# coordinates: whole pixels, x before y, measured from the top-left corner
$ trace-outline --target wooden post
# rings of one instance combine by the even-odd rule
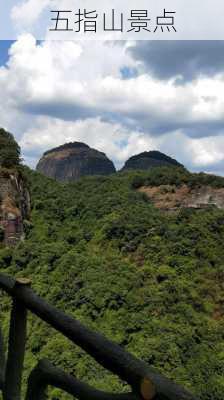
[[[27,309],[14,297],[11,315],[9,336],[8,349],[8,357],[6,367],[5,382],[3,392],[3,396],[4,400],[20,400],[21,396],[21,388],[23,367],[25,351],[26,337],[27,313]],[[16,292],[21,291],[24,286],[30,286],[31,281],[27,279],[17,279],[14,288]]]
[[[155,386],[151,380],[152,379],[146,378],[145,377],[141,383],[141,385],[140,389],[141,395],[144,400],[151,400],[155,398],[156,394],[156,390]]]
[[[4,345],[4,341],[1,329],[0,327],[0,390],[4,389],[3,388],[4,381],[5,377],[5,358]]]

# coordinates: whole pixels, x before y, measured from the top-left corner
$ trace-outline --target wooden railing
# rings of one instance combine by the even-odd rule
[[[29,375],[25,400],[46,400],[46,391],[48,386],[56,387],[81,400],[197,400],[194,396],[178,385],[158,373],[144,362],[138,359],[113,342],[109,340],[99,333],[92,331],[73,318],[65,314],[43,300],[31,289],[29,279],[14,279],[0,273],[0,288],[13,298],[9,333],[7,362],[5,356],[2,333],[0,331],[0,386],[4,400],[21,400],[21,384],[25,351],[27,315],[28,310],[47,323],[84,350],[105,368],[113,373],[130,385],[131,389],[129,393],[117,394],[103,392],[91,387],[52,365],[48,360],[41,360]]]

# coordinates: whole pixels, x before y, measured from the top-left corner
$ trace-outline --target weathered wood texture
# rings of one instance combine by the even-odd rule
[[[139,400],[139,397],[138,397],[132,393],[116,394],[108,393],[91,388],[90,386],[77,380],[76,378],[65,373],[61,370],[55,367],[47,360],[41,360],[36,367],[32,372],[29,378],[27,394],[26,395],[26,400],[44,400],[46,399],[45,395],[47,386],[50,385],[66,391],[68,393],[81,400]]]
[[[3,385],[5,377],[5,359],[4,342],[3,335],[1,329],[0,330],[0,390],[4,389],[3,388]]]
[[[8,348],[8,357],[6,367],[5,378],[5,382],[3,388],[3,396],[4,400],[20,400],[21,396],[21,386],[23,367],[25,353],[26,337],[27,311],[26,307],[15,297],[13,299],[13,303],[11,315]],[[20,291],[24,286],[29,285],[29,281],[21,281],[19,280],[15,282],[15,288]]]
[[[132,355],[115,343],[109,340],[99,333],[90,330],[78,321],[50,305],[34,293],[32,289],[26,285],[16,285],[15,280],[7,276],[0,274],[0,288],[7,292],[13,299],[26,308],[60,332],[74,343],[79,346],[94,358],[97,362],[129,384],[132,389],[132,394],[126,396],[131,399],[135,396],[145,400],[197,400],[193,395],[180,386],[174,383],[154,370],[145,363]],[[43,400],[46,386],[51,385],[63,388],[63,382],[67,382],[65,390],[68,391],[68,387],[73,388],[72,390],[79,388],[80,392],[77,396],[80,400],[84,399],[80,393],[85,393],[88,399],[88,389],[93,394],[94,389],[88,388],[79,382],[51,366],[46,368],[46,362],[39,365],[33,372],[30,378],[29,384],[29,388],[27,396],[33,395],[36,380],[41,377],[40,392],[34,400]],[[17,398],[8,398],[4,400],[17,400]],[[25,399],[30,400],[31,396]],[[49,367],[49,375],[47,371]],[[107,396],[113,396],[108,394]]]

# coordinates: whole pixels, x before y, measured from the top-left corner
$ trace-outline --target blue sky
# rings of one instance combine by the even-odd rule
[[[8,60],[8,53],[9,49],[11,46],[13,42],[11,41],[6,41],[0,40],[0,66],[4,65]]]

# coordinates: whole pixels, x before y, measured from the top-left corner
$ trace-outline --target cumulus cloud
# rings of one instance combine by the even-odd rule
[[[14,22],[17,25],[25,27],[30,26],[39,19],[40,16],[45,9],[50,5],[50,1],[48,0],[24,0],[12,7],[11,13],[11,17]]]
[[[216,69],[213,62],[207,62],[213,69],[201,71],[200,65],[206,64],[205,55],[197,55],[200,60],[194,72],[194,79],[177,83],[176,77],[183,73],[190,51],[190,44],[186,44],[186,54],[175,71],[170,67],[169,73],[161,72],[161,78],[148,68],[144,59],[138,61],[137,53],[142,45],[138,43],[120,42],[60,42],[46,41],[38,44],[31,35],[24,35],[10,47],[8,65],[0,68],[0,89],[4,102],[0,103],[1,124],[16,134],[24,151],[26,160],[33,166],[43,150],[70,140],[81,140],[107,153],[116,163],[119,168],[128,156],[141,151],[158,148],[194,169],[206,168],[213,169],[217,163],[222,163],[223,144],[224,90],[224,74],[221,68],[221,57]],[[162,71],[165,67],[160,54],[157,61]],[[147,42],[149,50],[153,47],[151,42]],[[170,58],[166,54],[167,64]]]
[[[26,35],[13,45],[10,52],[11,56],[5,76],[5,90],[10,95],[17,94],[18,107],[34,114],[45,114],[57,117],[59,112],[61,118],[70,119],[76,119],[80,115],[88,117],[103,115],[107,118],[122,118],[127,121],[132,121],[142,128],[152,130],[157,134],[181,127],[188,129],[192,134],[201,135],[205,125],[214,127],[215,131],[219,132],[224,110],[224,101],[223,97],[224,81],[222,75],[211,78],[205,77],[184,85],[176,85],[174,80],[162,81],[154,78],[150,75],[145,73],[130,79],[122,79],[121,74],[122,67],[133,67],[134,63],[127,51],[127,45],[113,42],[80,43],[72,42],[45,42],[38,46],[32,36]],[[99,57],[103,54],[103,59]],[[21,92],[21,82],[23,88]]]
[[[129,49],[133,56],[140,64],[143,70],[147,71],[160,79],[164,79],[166,80],[175,77],[183,81],[190,81],[196,78],[200,75],[213,76],[219,73],[223,73],[224,65],[224,41],[200,41],[195,40],[191,41],[161,41],[157,42],[153,41],[148,42],[142,41],[138,41],[137,45]]]
[[[224,160],[224,136],[200,138],[192,138],[188,136],[181,130],[170,132],[162,136],[154,136],[140,131],[127,129],[121,124],[102,121],[99,117],[95,118],[75,121],[64,121],[60,119],[45,117],[39,117],[35,122],[34,126],[30,127],[24,134],[20,140],[20,144],[25,154],[25,160],[34,167],[44,151],[67,142],[74,141],[79,141],[87,143],[92,147],[104,152],[113,160],[117,168],[120,169],[128,158],[134,154],[155,149],[157,149],[171,156],[176,158],[189,168],[196,171],[204,171],[223,174]]]
[[[135,130],[129,130],[120,124],[114,124],[103,121],[98,117],[93,119],[77,120],[76,122],[46,117],[39,117],[34,126],[25,132],[20,142],[20,144],[26,154],[26,157],[31,158],[34,154],[39,158],[44,151],[53,147],[58,146],[66,142],[79,141],[87,143],[92,147],[104,152],[113,160],[119,169],[127,158],[135,152],[140,152],[155,148],[156,144],[154,139],[147,136],[142,133]]]
[[[197,171],[208,170],[214,171],[220,163],[224,163],[224,138],[223,134],[219,136],[213,137],[196,138],[192,138],[186,135],[183,131],[179,130],[163,136],[162,140],[158,144],[161,151],[167,152],[174,156],[178,154],[183,163],[190,168]]]

